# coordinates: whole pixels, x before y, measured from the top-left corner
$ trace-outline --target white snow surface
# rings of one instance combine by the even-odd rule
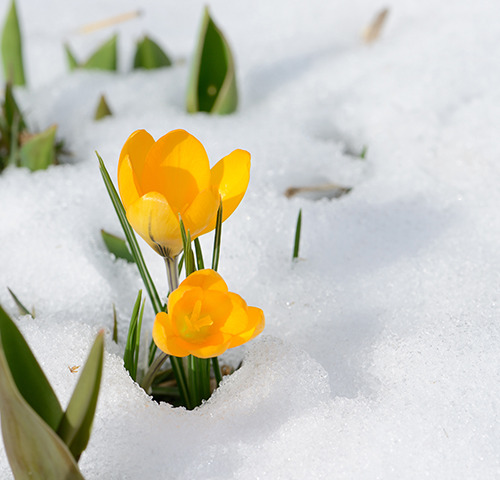
[[[393,0],[388,2],[324,0],[210,1],[211,14],[229,40],[236,60],[240,99],[238,112],[230,116],[189,115],[183,110],[188,71],[204,4],[200,1],[89,0],[85,2],[18,0],[29,86],[15,91],[31,126],[40,129],[55,123],[72,156],[69,163],[34,173],[9,167],[0,177],[0,302],[16,319],[64,406],[79,376],[67,367],[82,365],[98,329],[112,329],[112,304],[119,315],[119,346],[107,339],[104,376],[91,440],[79,463],[85,479],[443,479],[500,478],[500,247],[500,50],[500,3],[495,0]],[[128,321],[141,281],[135,266],[113,258],[101,243],[100,228],[121,235],[121,229],[100,177],[95,150],[103,157],[115,181],[118,154],[129,133],[143,127],[156,138],[175,128],[184,128],[202,141],[213,163],[237,147],[252,153],[251,182],[242,204],[224,226],[220,271],[231,289],[266,312],[266,328],[262,336],[222,358],[234,365],[244,358],[242,368],[226,379],[209,401],[193,412],[152,401],[128,376],[121,359]],[[120,73],[67,72],[62,44],[67,41],[80,59],[85,57],[114,32],[119,32]],[[175,60],[174,67],[153,72],[130,71],[134,42],[145,32],[162,44]],[[287,187],[326,183],[353,187],[350,193],[338,199],[285,198]],[[83,36],[76,30],[83,25],[138,8],[144,13],[139,18]],[[360,40],[360,32],[385,5],[391,9],[379,41],[367,46]],[[159,290],[167,294],[163,260],[143,243],[143,252]],[[300,262],[290,261],[298,209],[303,211]],[[20,317],[6,287],[10,287],[25,304],[36,308],[36,319]],[[115,114],[97,123],[91,120],[101,92]],[[0,451],[0,479],[12,478],[3,447]],[[149,337],[154,315],[148,308],[143,335]],[[212,236],[201,239],[207,255],[211,248]],[[0,0],[2,18],[10,2]],[[367,145],[365,161],[355,156]]]

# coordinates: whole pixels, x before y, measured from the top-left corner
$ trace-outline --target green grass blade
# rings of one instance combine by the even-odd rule
[[[139,290],[131,317],[124,354],[124,365],[133,380],[136,381],[137,369],[137,363],[138,359],[136,356],[136,348],[138,348],[138,343],[140,339],[140,333],[141,323],[139,320],[139,314],[142,298],[142,290]]]
[[[104,348],[104,330],[99,332],[88,356],[83,370],[58,428],[57,433],[67,446],[77,462],[82,452],[85,450],[88,443],[95,413],[102,375]]]
[[[204,269],[204,263],[202,251],[201,246],[199,241],[199,237],[194,240],[195,249],[196,253],[197,266],[198,270]]]
[[[136,50],[134,58],[133,67],[135,69],[155,69],[170,66],[172,63],[169,57],[159,45],[148,37],[146,35],[143,39],[137,42]]]
[[[293,254],[293,260],[294,260],[298,259],[299,253],[300,240],[301,232],[302,214],[302,210],[300,208],[299,212],[296,225]]]
[[[109,40],[102,44],[86,62],[82,66],[82,68],[89,69],[93,69],[113,71],[117,71],[117,36],[115,33]]]
[[[214,241],[212,261],[212,269],[217,271],[219,262],[221,243],[223,215],[223,209],[222,202],[220,202],[219,207],[217,213],[216,224],[214,236]]]
[[[6,357],[3,346],[7,342],[3,339],[4,329],[0,334],[0,402],[1,424],[4,447],[14,476],[17,480],[40,479],[84,480],[71,453],[52,427],[45,422],[28,403],[19,391],[12,375],[10,365]]]
[[[186,277],[188,276],[196,270],[194,262],[194,256],[192,250],[191,243],[191,239],[189,230],[186,232],[184,224],[179,214],[179,220],[182,239],[183,243],[184,259],[185,265]]]
[[[22,304],[18,298],[8,286],[7,289],[17,306],[20,314],[23,315],[29,315],[33,317],[34,319],[34,315]]]
[[[55,431],[63,415],[62,409],[54,392],[41,368],[16,325],[0,306],[0,324],[1,346],[12,377],[20,394],[36,413]]]
[[[113,306],[113,329],[112,338],[113,342],[118,343],[118,327],[117,314],[116,309],[114,303]]]
[[[96,151],[100,166],[100,171],[104,181],[107,190],[116,212],[125,235],[131,252],[133,256],[150,299],[155,313],[158,313],[164,309],[163,305],[147,268],[135,235],[127,219],[123,205],[113,184],[102,159]]]
[[[6,128],[10,135],[14,128],[13,129],[15,123],[17,126],[17,132],[20,133],[26,129],[26,124],[24,118],[20,109],[15,99],[11,83],[7,82],[5,86],[4,102],[3,107],[3,111],[6,122]]]
[[[190,73],[187,94],[187,111],[191,113],[202,111],[219,114],[227,114],[236,111],[238,100],[234,60],[229,45],[223,34],[210,17],[208,7],[205,7],[196,50],[194,55]]]
[[[134,258],[130,252],[127,246],[127,242],[123,239],[107,232],[101,229],[101,235],[104,242],[108,251],[114,255],[115,257],[123,259],[130,263],[134,263]]]
[[[364,160],[366,159],[366,155],[368,150],[368,146],[366,145],[364,145],[361,152],[359,156],[359,158]]]
[[[22,45],[22,39],[17,12],[15,0],[13,0],[7,15],[3,29],[1,44],[2,59],[5,78],[14,85],[25,85],[25,78],[23,62]]]

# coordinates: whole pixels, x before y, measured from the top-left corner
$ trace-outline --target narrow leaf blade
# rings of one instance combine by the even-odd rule
[[[22,335],[13,321],[0,306],[0,319],[1,347],[10,370],[14,382],[21,395],[31,407],[52,429],[56,429],[63,415],[62,409],[56,396],[46,377]]]
[[[137,366],[135,355],[136,344],[140,338],[140,329],[141,325],[139,321],[139,312],[142,296],[142,290],[139,290],[130,320],[123,360],[124,360],[124,366],[134,381],[136,380]]]
[[[21,315],[29,315],[33,317],[31,318],[34,318],[33,314],[24,306],[10,288],[7,287],[7,289],[16,304]]]
[[[89,440],[99,392],[102,374],[104,347],[104,331],[101,331],[97,336],[86,361],[85,365],[57,431],[60,437],[68,447],[77,462],[81,454],[85,449]]]
[[[127,240],[132,254],[136,263],[146,289],[150,298],[155,313],[159,313],[164,308],[146,265],[143,256],[134,233],[126,217],[125,210],[102,159],[96,151],[99,162],[101,174],[107,190],[114,207]]]
[[[298,259],[299,253],[300,241],[301,231],[302,215],[302,211],[300,208],[299,212],[296,225],[295,237],[294,238],[293,260],[294,260]]]
[[[12,84],[21,86],[25,85],[25,78],[22,51],[22,40],[15,0],[13,0],[4,24],[1,43],[1,48],[3,65],[5,77]]]

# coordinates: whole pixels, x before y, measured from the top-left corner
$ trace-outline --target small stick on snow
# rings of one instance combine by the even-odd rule
[[[93,31],[101,29],[109,26],[124,22],[138,17],[142,15],[142,10],[136,10],[112,17],[96,22],[91,23],[79,28],[77,32],[83,34],[89,33]]]

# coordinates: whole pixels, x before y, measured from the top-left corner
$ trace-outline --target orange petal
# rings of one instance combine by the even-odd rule
[[[246,151],[238,149],[234,151],[219,161],[211,170],[211,184],[219,193],[222,199],[223,211],[223,221],[225,221],[235,210],[241,201],[248,187],[250,176],[250,154]],[[208,227],[202,231],[200,235],[208,232],[215,228],[216,219],[214,218]]]
[[[211,345],[203,346],[191,350],[191,354],[199,358],[205,358],[203,359],[215,357],[222,355],[228,348],[228,342],[215,345]]]
[[[226,320],[224,325],[220,330],[231,335],[238,335],[249,327],[249,320],[247,311],[248,309],[246,302],[237,294],[232,292],[228,292],[228,297],[232,305],[232,309]]]
[[[214,290],[222,292],[228,292],[228,288],[227,285],[219,273],[211,269],[203,269],[195,272],[190,275],[181,283],[181,287],[199,287],[205,290]]]
[[[144,192],[155,191],[162,193],[175,213],[184,213],[185,208],[192,202],[198,193],[209,187],[211,175],[208,157],[202,144],[193,136],[183,130],[174,130],[161,137],[148,152],[141,181],[141,186]]]
[[[241,345],[256,337],[258,335],[263,331],[265,324],[265,318],[263,312],[260,308],[254,307],[248,307],[247,313],[248,317],[248,322],[247,327],[244,331],[237,335],[233,336],[230,343],[229,348],[233,348]]]
[[[129,206],[126,212],[128,220],[136,232],[160,255],[173,257],[180,253],[183,247],[178,218],[173,213],[165,199],[160,193],[155,192],[151,192],[144,195],[135,202]]]
[[[183,357],[190,354],[189,350],[179,348],[178,344],[175,340],[175,337],[170,336],[167,332],[166,325],[169,321],[168,315],[164,312],[160,312],[157,316],[154,323],[152,333],[153,339],[158,348],[167,354],[179,357]]]

